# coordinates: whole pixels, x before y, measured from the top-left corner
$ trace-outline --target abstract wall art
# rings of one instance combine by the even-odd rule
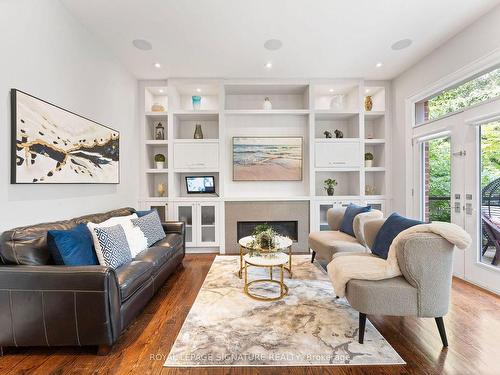
[[[302,180],[302,175],[303,153],[302,149],[303,139],[300,137],[233,137],[233,181],[298,181]]]
[[[16,89],[11,89],[11,96],[12,148],[11,163],[11,183],[61,184],[76,183],[107,184],[119,184],[120,173],[119,162],[119,132],[117,131]]]

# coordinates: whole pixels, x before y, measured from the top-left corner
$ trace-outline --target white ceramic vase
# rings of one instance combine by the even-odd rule
[[[365,160],[365,167],[369,168],[373,166],[373,160]]]
[[[156,162],[156,168],[159,169],[164,169],[164,162]]]

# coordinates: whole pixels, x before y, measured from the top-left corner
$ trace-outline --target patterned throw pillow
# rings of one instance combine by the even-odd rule
[[[132,259],[131,253],[123,227],[119,224],[114,226],[109,227],[93,228],[96,236],[97,242],[94,244],[97,256],[101,265],[107,266],[115,269],[122,265],[131,261]]]
[[[138,226],[144,234],[147,239],[147,246],[149,247],[160,240],[166,237],[165,233],[162,226],[160,218],[156,210],[152,212],[137,219],[132,219],[132,223],[136,226]]]

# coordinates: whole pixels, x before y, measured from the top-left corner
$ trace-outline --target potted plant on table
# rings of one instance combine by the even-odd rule
[[[334,189],[338,184],[336,180],[334,179],[329,178],[329,179],[324,180],[324,187],[327,192],[328,197],[329,196],[333,196],[335,191]]]
[[[269,224],[265,223],[263,224],[256,225],[252,234],[253,240],[249,247],[251,256],[257,255],[261,255],[263,253],[272,253],[277,251],[276,247],[276,243],[278,234]]]
[[[162,154],[156,154],[154,158],[156,164],[156,168],[159,169],[164,169],[164,167],[166,159],[164,155]]]
[[[364,154],[365,163],[365,167],[371,167],[373,166],[373,162],[374,158],[373,154],[369,152],[368,152]]]

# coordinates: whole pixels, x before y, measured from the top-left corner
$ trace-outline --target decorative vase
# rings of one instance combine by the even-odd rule
[[[155,129],[155,137],[154,135],[155,140],[164,140],[165,138],[164,128],[160,121],[156,126]]]
[[[375,195],[376,191],[376,189],[374,185],[366,185],[365,188],[365,194],[368,195]]]
[[[330,187],[326,189],[328,197],[329,196],[333,196],[334,194],[334,188],[332,187]]]
[[[344,104],[344,95],[338,94],[337,95],[333,95],[330,102],[330,109],[335,110],[340,110],[343,108]]]
[[[166,187],[165,183],[159,183],[157,187],[158,196],[160,197],[164,197],[166,192]]]
[[[365,99],[364,103],[365,111],[371,111],[373,106],[372,96],[366,96]]]
[[[266,110],[272,110],[272,104],[269,97],[265,97],[263,105],[263,109]]]
[[[159,169],[164,169],[165,162],[155,162],[156,164],[156,168]]]
[[[195,95],[197,96],[192,96],[192,101],[193,109],[196,110],[200,110],[201,106],[201,96]]]
[[[154,112],[164,112],[165,110],[164,106],[162,106],[162,105],[158,103],[154,103],[151,107],[151,111]]]
[[[194,139],[204,139],[203,134],[201,126],[201,124],[196,124],[195,129],[194,135]]]
[[[365,167],[369,168],[373,166],[373,160],[365,160]]]

